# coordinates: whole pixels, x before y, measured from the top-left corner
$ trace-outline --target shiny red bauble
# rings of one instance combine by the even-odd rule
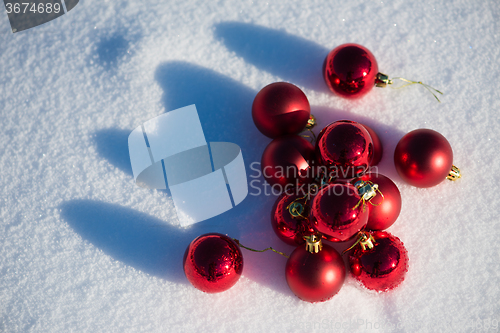
[[[311,205],[310,220],[313,228],[317,231],[322,234],[323,238],[335,242],[342,242],[348,240],[365,227],[368,219],[368,210],[365,204],[361,202],[361,198],[356,188],[349,183],[333,183],[321,188],[314,198]]]
[[[319,163],[327,168],[329,173],[329,177],[336,179],[351,179],[362,175],[369,167],[373,157],[374,147],[372,139],[369,133],[365,127],[357,122],[347,120],[343,120],[332,123],[324,128],[317,137],[316,146],[316,153]]]
[[[291,193],[290,194],[284,193],[276,200],[271,212],[271,222],[273,230],[279,238],[287,244],[295,246],[303,244],[305,242],[302,236],[307,236],[312,234],[315,232],[308,220],[309,208],[304,199],[299,200],[304,197],[304,194]]]
[[[378,68],[377,61],[371,52],[363,46],[356,44],[343,44],[331,51],[326,58],[324,66],[324,79],[331,91],[341,96],[349,98],[358,98],[369,92],[375,84]]]
[[[188,246],[184,255],[183,266],[186,277],[192,285],[203,292],[212,293],[222,292],[232,287],[238,280],[242,274],[243,264],[243,258],[239,246],[228,236],[216,233],[208,233],[200,236],[193,240]]]
[[[343,260],[339,253],[329,245],[324,244],[322,250],[317,253],[311,253],[306,250],[304,246],[297,247],[292,253],[286,264],[286,279],[289,287],[296,296],[305,301],[312,302],[322,302],[327,300],[334,296],[341,288],[344,282],[346,272]]]
[[[281,186],[282,191],[286,190],[287,185],[292,186],[309,182],[313,176],[313,172],[311,168],[315,157],[314,148],[310,142],[301,136],[295,135],[289,135],[274,139],[266,148],[263,153],[261,161],[261,168],[263,176],[268,183],[273,186],[277,185]]]
[[[411,185],[422,188],[435,186],[445,179],[448,175],[452,166],[453,160],[453,154],[451,146],[444,136],[434,130],[426,129],[418,129],[408,133],[401,139],[396,147],[394,155],[394,161],[397,172],[403,180]]]
[[[310,106],[307,97],[299,88],[292,84],[284,82],[278,82],[265,86],[255,97],[252,107],[252,116],[255,124],[259,130],[265,135],[271,138],[275,138],[287,134],[297,134],[305,128],[310,115]]]
[[[370,164],[370,166],[376,166],[381,160],[383,153],[383,147],[380,139],[374,130],[368,126],[364,124],[360,124],[368,131],[373,142],[373,155],[372,160]]]
[[[391,226],[397,219],[400,213],[402,204],[400,192],[398,188],[394,183],[394,182],[387,177],[377,173],[368,173],[360,178],[364,181],[368,181],[378,185],[378,189],[383,195],[378,194],[372,199],[368,205],[369,213],[368,222],[365,229],[374,230],[384,230]]]
[[[363,285],[369,289],[379,291],[388,291],[398,286],[404,280],[408,267],[408,254],[402,242],[396,237],[387,232],[379,231],[373,231],[371,234],[375,241],[373,248],[364,250],[360,247],[356,247],[354,251],[349,257],[349,264],[352,275]]]

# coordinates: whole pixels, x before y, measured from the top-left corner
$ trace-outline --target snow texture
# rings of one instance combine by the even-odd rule
[[[435,0],[265,1],[109,1],[85,0],[67,14],[42,26],[12,34],[6,14],[0,15],[0,332],[299,332],[446,332],[497,331],[500,312],[499,172],[500,92],[500,6],[498,1]],[[284,273],[286,259],[272,252],[260,253],[244,252],[245,265],[242,279],[231,289],[221,294],[204,294],[191,286],[181,271],[184,249],[194,237],[207,232],[221,232],[239,239],[244,245],[259,249],[271,246],[290,254],[293,248],[279,241],[271,229],[269,215],[274,199],[250,187],[250,195],[233,210],[188,228],[181,229],[168,191],[142,189],[134,184],[127,147],[127,135],[140,124],[165,112],[196,103],[207,141],[237,143],[242,149],[249,180],[263,181],[250,166],[259,159],[269,140],[257,131],[251,119],[251,105],[257,90],[274,81],[289,81],[304,90],[321,125],[344,118],[366,123],[379,133],[385,149],[379,171],[394,180],[401,190],[404,205],[400,217],[389,231],[400,238],[408,249],[411,267],[403,284],[392,292],[379,294],[363,289],[350,277],[339,293],[327,303],[309,304],[295,297],[286,284]],[[324,56],[335,46],[349,42],[361,43],[373,52],[383,73],[422,81],[445,92],[440,104],[420,85],[397,90],[374,88],[366,97],[352,101],[333,96],[325,87],[320,73]],[[455,183],[447,181],[430,189],[418,189],[405,184],[395,172],[392,156],[397,142],[405,133],[418,128],[431,128],[443,134],[453,146],[455,164],[461,168],[464,177]],[[341,251],[346,245],[334,245]]]

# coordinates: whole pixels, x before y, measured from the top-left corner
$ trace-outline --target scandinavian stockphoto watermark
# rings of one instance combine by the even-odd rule
[[[292,327],[295,329],[300,329],[306,331],[327,331],[329,332],[341,330],[350,331],[354,330],[375,331],[383,331],[381,332],[396,330],[403,330],[404,328],[403,323],[399,322],[393,323],[394,322],[363,319],[355,319],[343,321],[322,319],[324,320],[318,321],[294,322]]]
[[[133,130],[128,139],[129,152],[134,178],[137,184],[142,187],[156,189],[169,189],[172,197],[181,226],[187,226],[216,216],[234,207],[243,201],[248,193],[248,186],[245,167],[241,150],[239,146],[233,143],[225,142],[211,142],[207,144],[195,104],[171,111],[149,120],[142,125]]]
[[[390,321],[367,319],[358,318],[356,319],[346,320],[342,321],[329,319],[325,319],[317,321],[300,321],[288,323],[293,329],[311,332],[334,332],[343,331],[347,332],[356,330],[386,332],[392,332],[407,331],[409,324],[399,321]],[[419,329],[430,332],[446,331],[459,332],[465,331],[470,332],[497,332],[499,328],[499,320],[490,318],[480,319],[470,319],[461,318],[460,320],[456,319],[443,322],[434,323],[430,322],[421,322],[417,324],[414,323],[410,326],[417,330]]]
[[[283,167],[279,166],[271,168],[267,167],[262,168],[260,162],[252,162],[250,165],[251,172],[249,176],[250,179],[249,184],[250,188],[249,195],[254,196],[258,196],[262,195],[269,196],[277,196],[283,193],[290,195],[304,196],[307,194],[314,195],[319,189],[318,184],[321,184],[321,179],[326,181],[334,179],[355,179],[355,175],[351,176],[353,172],[351,168],[343,168],[332,166],[328,167],[321,165],[314,166],[314,164],[303,172],[299,172],[296,167],[292,166]],[[348,195],[359,195],[358,191],[351,187],[337,186],[332,186],[327,189],[334,195],[341,196],[346,191]],[[271,185],[264,178],[272,178],[277,179],[281,178],[290,179],[294,179],[294,183],[287,183],[284,185],[278,183]],[[362,172],[378,175],[378,166],[372,166]],[[314,179],[314,182],[306,181],[308,179]]]
[[[5,9],[9,20],[12,32],[15,33],[35,27],[55,19],[65,14],[74,8],[78,4],[79,0],[4,0]]]

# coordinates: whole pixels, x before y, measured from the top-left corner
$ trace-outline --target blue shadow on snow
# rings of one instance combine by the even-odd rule
[[[323,79],[322,72],[323,63],[330,50],[309,40],[282,31],[251,24],[238,22],[222,22],[215,25],[215,37],[221,41],[229,50],[233,51],[247,62],[284,80],[319,92],[329,92]]]
[[[100,130],[95,133],[94,140],[98,154],[102,157],[106,158],[109,162],[127,174],[132,176],[132,171],[129,154],[128,145],[128,137],[131,131],[121,129],[110,128],[106,129]]]
[[[67,222],[83,239],[88,241],[113,258],[148,274],[179,283],[187,283],[183,273],[182,262],[184,252],[188,245],[195,237],[208,232],[228,233],[232,237],[239,237],[239,232],[234,224],[218,225],[214,219],[193,225],[190,229],[184,229],[168,224],[163,221],[144,213],[118,205],[89,200],[72,200],[64,203],[60,206],[62,216]]]

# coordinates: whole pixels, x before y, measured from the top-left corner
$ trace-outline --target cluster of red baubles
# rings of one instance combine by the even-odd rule
[[[347,120],[333,122],[322,129],[316,138],[310,129],[316,124],[306,95],[297,87],[289,83],[279,82],[266,86],[256,95],[252,109],[253,120],[260,131],[274,140],[264,150],[261,162],[262,173],[267,183],[283,192],[276,201],[271,213],[272,228],[281,240],[296,247],[288,259],[285,270],[288,286],[300,299],[311,302],[326,301],[335,295],[344,283],[346,271],[342,256],[326,242],[355,242],[348,250],[348,266],[352,276],[368,289],[384,292],[397,287],[403,280],[408,268],[408,254],[401,241],[386,231],[398,218],[401,208],[401,195],[396,185],[388,178],[380,174],[370,172],[370,168],[378,164],[383,154],[382,144],[376,133],[366,125]],[[394,155],[396,169],[403,180],[416,187],[430,187],[438,184],[452,172],[451,177],[459,177],[459,169],[452,169],[453,152],[448,142],[440,133],[426,129],[419,129],[406,134],[397,145]],[[237,242],[222,234],[206,234],[197,238],[189,245],[184,258],[184,270],[189,281],[200,290],[207,292],[218,292],[228,289],[239,279],[243,265],[242,255]],[[333,92],[345,97],[361,97],[382,79],[374,57],[365,47],[347,43],[331,51],[324,62],[324,79]],[[307,130],[314,143],[299,134]]]

